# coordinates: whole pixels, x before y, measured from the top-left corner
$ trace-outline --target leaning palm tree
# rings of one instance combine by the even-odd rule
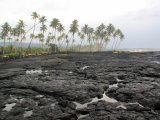
[[[4,25],[0,26],[2,27],[1,38],[4,39],[4,43],[3,52],[3,56],[5,53],[5,46],[6,38],[8,35],[9,30],[10,32],[10,26],[7,21],[6,23],[5,21]]]
[[[120,41],[117,47],[118,50],[120,45],[120,44],[125,37],[123,33],[120,33]]]
[[[35,29],[36,19],[40,17],[39,13],[38,15],[37,12],[34,12],[31,14],[32,18],[30,19],[35,20],[34,24],[34,28],[33,33],[34,34]],[[29,48],[33,40],[33,38],[32,38],[30,43],[28,47]]]
[[[55,36],[53,34],[51,37],[52,44],[54,40],[55,38]]]
[[[116,47],[118,40],[118,35],[119,37],[121,33],[122,33],[120,29],[118,29],[115,31],[117,34],[117,40],[115,46],[115,50],[116,48]]]
[[[114,40],[113,44],[112,45],[112,49],[113,51],[113,46],[115,41],[116,35],[117,37],[117,32],[114,32],[113,36]]]
[[[105,45],[104,50],[105,50],[109,41],[110,40],[108,36],[104,39]]]
[[[55,46],[56,44],[56,30],[58,26],[60,23],[59,24],[60,21],[56,18],[54,18],[51,22],[50,26],[55,29]],[[55,48],[55,53],[56,51],[56,46]]]
[[[106,31],[100,33],[101,42],[99,48],[100,52],[101,51],[103,46],[102,42],[105,37],[106,37],[107,33]]]

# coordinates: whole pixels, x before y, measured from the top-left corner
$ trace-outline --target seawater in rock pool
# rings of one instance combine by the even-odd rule
[[[113,103],[118,102],[118,101],[114,99],[107,96],[106,95],[104,91],[103,97],[99,99],[97,97],[92,99],[92,101],[84,104],[79,104],[81,103],[73,102],[77,105],[76,109],[81,108],[87,107],[87,104],[89,104],[93,102],[95,102],[99,100],[106,100],[104,101]],[[109,87],[117,87],[117,84],[112,84],[114,85],[110,85]]]
[[[25,117],[31,116],[33,112],[31,111],[24,111],[26,112],[22,115]]]
[[[7,106],[2,110],[9,111],[13,108],[12,107],[16,105],[16,103],[10,103],[12,104],[8,104],[4,105]]]

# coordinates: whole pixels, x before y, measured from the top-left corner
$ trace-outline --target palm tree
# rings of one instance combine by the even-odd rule
[[[63,32],[65,30],[63,25],[61,23],[59,24],[57,29],[61,36],[61,32]]]
[[[24,40],[23,44],[23,48],[25,43],[26,38],[27,37],[23,36],[22,40]]]
[[[88,28],[88,33],[90,35],[91,38],[90,38],[90,41],[89,42],[91,42],[91,46],[90,46],[90,52],[92,47],[92,35],[94,33],[94,29],[90,27]],[[90,43],[89,44],[90,44]]]
[[[16,46],[15,48],[15,55],[17,53]],[[18,39],[17,37],[16,42],[20,40]],[[15,42],[15,44],[16,44],[16,43]]]
[[[37,12],[34,12],[31,14],[32,18],[30,19],[35,20],[34,25],[33,36],[34,34],[35,29],[36,19],[40,17],[39,13],[38,15]],[[33,40],[33,38],[32,38],[30,43],[28,47],[29,48]]]
[[[79,49],[79,51],[80,53],[80,49],[83,41],[85,37],[84,34],[82,34],[80,35],[81,43]]]
[[[39,18],[39,22],[42,23],[42,27],[44,24],[44,22],[47,22],[46,16],[41,15],[43,16]]]
[[[53,35],[51,36],[52,44],[55,38],[55,36]]]
[[[10,40],[13,40],[11,39],[13,38],[9,37],[6,39],[9,40],[9,46],[10,44]]]
[[[114,39],[114,41],[112,47],[112,49],[115,41],[115,37],[113,37],[117,35],[115,34],[114,36],[115,31],[114,33],[115,29],[115,28],[111,23],[106,27],[107,33],[108,31],[108,35],[110,38],[111,34]]]
[[[125,37],[123,33],[120,33],[120,41],[117,47],[118,50],[121,42]]]
[[[66,43],[67,43],[66,49],[68,49],[68,45],[69,41],[70,40],[66,39]]]
[[[19,20],[18,25],[20,29],[21,27],[20,31],[21,35],[21,41],[22,39],[22,35],[24,32],[23,27],[24,29],[26,25],[27,26],[23,20]],[[21,53],[22,51],[22,42],[21,44]]]
[[[105,50],[109,41],[110,40],[108,36],[104,39],[105,44],[105,48],[104,48]]]
[[[46,43],[48,46],[48,53],[49,51],[49,46],[51,38],[51,36],[48,36],[46,42]]]
[[[107,33],[106,31],[102,32],[100,34],[101,41],[100,45],[99,50],[101,50],[103,46],[102,42],[105,37],[106,37]]]
[[[16,39],[15,38],[17,34],[18,30],[17,32],[17,28],[13,28],[11,33],[14,37],[14,42],[15,40],[14,45],[11,52],[12,53],[14,46],[15,48],[16,43]]]
[[[81,28],[81,32],[85,34],[86,36],[88,33],[88,26],[89,25],[85,24],[84,27]]]
[[[87,40],[88,38],[88,41],[90,44],[91,40],[91,35],[89,33]],[[91,51],[91,45],[89,44],[90,48]]]
[[[74,35],[75,33],[79,31],[78,28],[79,24],[78,26],[78,22],[79,21],[75,20],[71,22],[73,23],[70,25],[70,29],[69,32],[72,33],[73,37],[72,43],[72,47],[73,47]]]
[[[117,37],[117,32],[114,32],[113,36],[114,40],[112,47],[112,51],[113,50],[113,46],[115,41],[116,35]]]
[[[42,38],[41,37],[40,42],[42,42],[42,46],[41,50],[42,52],[43,46],[44,38]],[[42,33],[42,35],[43,35],[43,34]]]
[[[35,35],[34,39],[35,38],[36,39],[36,43],[37,43],[38,35]]]
[[[103,31],[106,27],[103,23],[99,26],[101,31],[102,33]]]
[[[119,37],[121,33],[122,33],[120,29],[118,29],[115,31],[117,34],[117,40],[115,46],[115,50],[116,48],[117,43],[118,39],[118,35]]]
[[[50,26],[55,29],[55,46],[56,44],[56,30],[58,26],[60,23],[59,24],[60,21],[56,18],[54,18],[51,22]],[[55,53],[56,51],[56,46],[55,48]]]
[[[5,53],[5,46],[6,38],[8,35],[9,30],[10,32],[10,26],[7,21],[6,23],[5,21],[4,25],[0,26],[2,27],[1,38],[4,39],[4,43],[3,52],[3,56]]]
[[[58,36],[57,38],[59,45],[59,52],[60,50],[60,41],[62,37],[63,36]]]
[[[46,25],[42,25],[40,28],[40,31],[43,31],[43,35],[44,37],[44,32],[46,32],[47,28],[47,26]]]
[[[107,32],[108,32],[108,36],[114,35],[113,34],[115,30],[115,27],[110,23],[106,28]]]
[[[51,36],[51,34],[53,33],[49,32],[48,35]]]
[[[31,41],[35,36],[32,32],[30,35]],[[32,46],[33,46],[33,45],[32,44]]]

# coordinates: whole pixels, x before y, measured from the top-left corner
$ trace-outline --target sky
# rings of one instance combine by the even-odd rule
[[[27,26],[25,28],[26,32],[34,25],[34,21],[30,19],[33,12],[37,12],[41,17],[42,15],[46,16],[48,22],[44,23],[47,25],[47,30],[44,37],[47,37],[48,33],[53,31],[53,29],[49,27],[50,23],[54,18],[58,18],[60,22],[65,26],[65,33],[67,34],[69,30],[70,25],[73,20],[77,19],[79,26],[79,32],[86,23],[90,27],[96,29],[103,22],[107,27],[110,23],[114,25],[116,29],[120,29],[126,38],[120,43],[120,48],[160,48],[160,0],[0,0],[1,7],[0,8],[1,13],[0,16],[0,27],[7,21],[12,28],[16,27],[19,20],[23,20]],[[107,46],[108,50],[112,47],[114,39],[110,37],[110,41]],[[41,23],[35,27],[35,34],[40,33],[40,29]],[[33,33],[33,29],[27,33],[26,38],[27,38],[26,42],[31,42],[29,37],[30,33]],[[80,43],[80,39],[76,34],[75,36],[76,44]],[[85,37],[85,41],[87,41],[87,37]],[[117,42],[119,44],[119,38]],[[57,37],[59,34],[57,32]],[[71,34],[68,35],[71,36]]]

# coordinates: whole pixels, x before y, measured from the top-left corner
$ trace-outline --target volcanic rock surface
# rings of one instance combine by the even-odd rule
[[[0,58],[0,120],[78,120],[150,120],[160,120],[160,52],[131,53],[127,52],[118,53],[108,52],[97,52],[93,53],[73,53],[45,54],[42,56],[28,56],[26,57],[20,56],[4,58]],[[108,101],[103,96],[109,97],[115,101]]]

